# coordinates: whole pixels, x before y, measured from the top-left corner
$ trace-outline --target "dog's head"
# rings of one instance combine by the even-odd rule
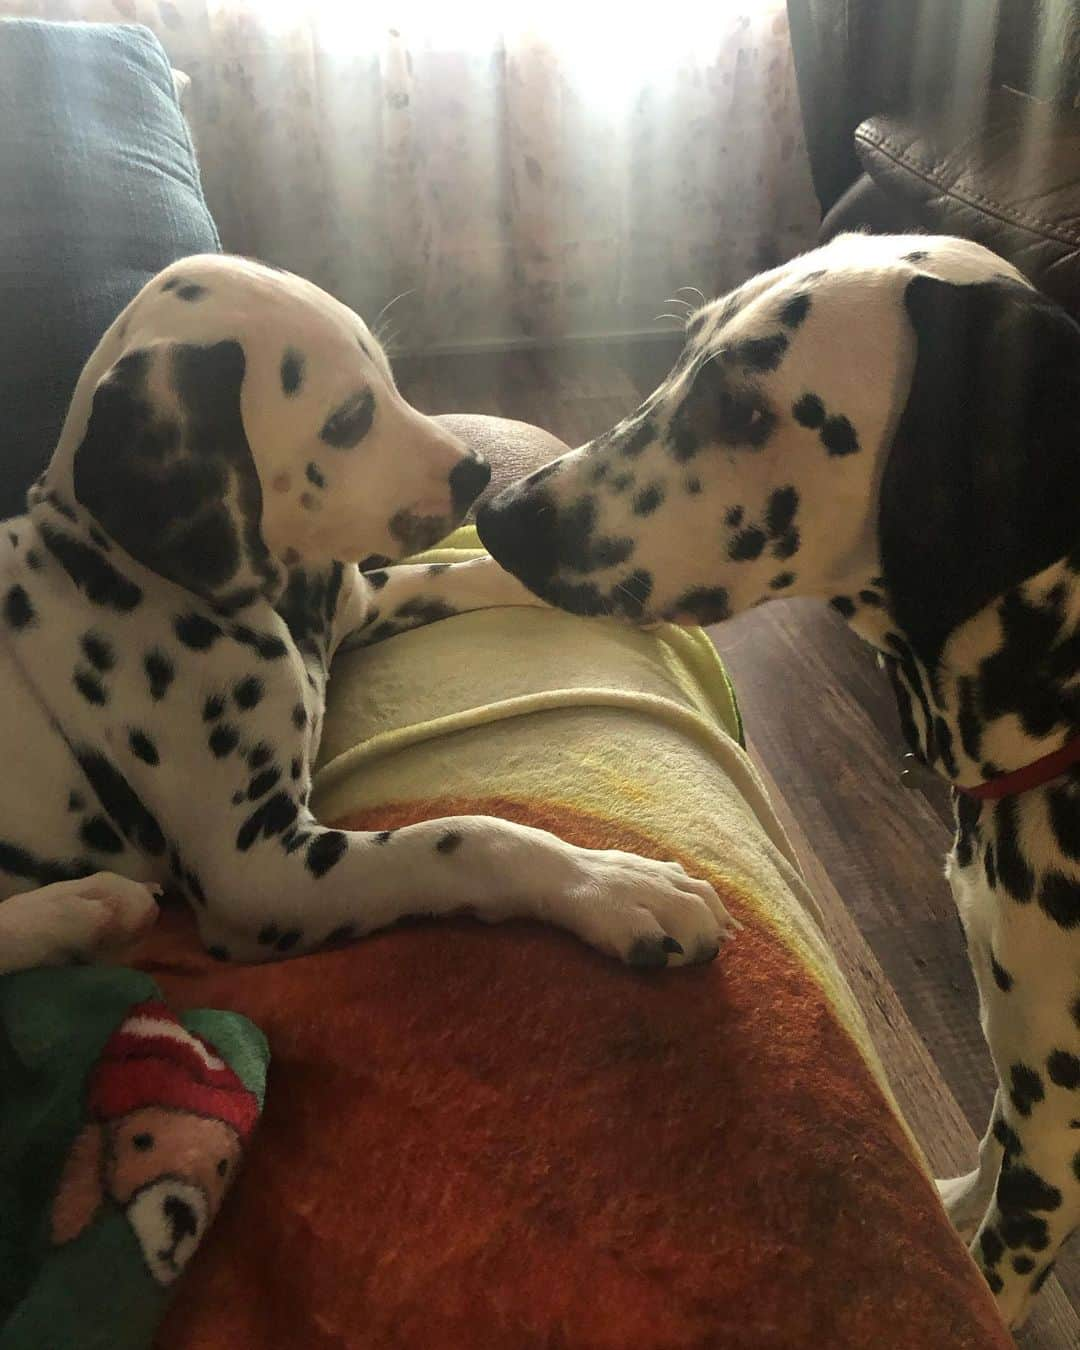
[[[110,328],[82,374],[56,454],[35,497],[65,501],[68,493],[136,561],[216,602],[275,587],[282,565],[395,558],[433,542],[456,524],[489,479],[489,469],[448,432],[407,404],[396,387],[387,358],[359,317],[310,282],[240,258],[208,256],[179,261],[151,281]]]
[[[844,614],[887,608],[917,645],[930,649],[978,606],[1072,548],[1078,476],[1073,445],[1080,419],[1080,329],[993,254],[956,238],[847,236],[745,284],[733,295],[705,306],[688,322],[686,346],[668,377],[637,411],[608,432],[507,489],[480,511],[480,538],[499,562],[548,602],[577,613],[714,623],[776,596],[800,594],[833,599]]]

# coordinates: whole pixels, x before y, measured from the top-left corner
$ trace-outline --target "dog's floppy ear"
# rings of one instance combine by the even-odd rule
[[[51,1238],[54,1245],[62,1245],[77,1238],[93,1220],[104,1199],[105,1126],[95,1121],[84,1126],[74,1141],[63,1170],[51,1212]]]
[[[163,576],[210,599],[249,584],[266,573],[269,556],[259,533],[262,501],[261,490],[244,431],[240,400],[245,368],[244,352],[238,341],[228,340],[209,345],[169,343],[129,353],[118,361],[96,386],[86,433],[74,454],[73,483],[76,499],[94,515],[104,530],[138,561]]]
[[[963,286],[920,275],[908,284],[904,300],[918,343],[909,397],[884,468],[879,500],[879,539],[883,569],[894,614],[922,658],[934,665],[950,632],[996,596],[1070,552],[1077,541],[1076,508],[1080,486],[1080,327],[1061,309],[1032,289],[1006,278]]]

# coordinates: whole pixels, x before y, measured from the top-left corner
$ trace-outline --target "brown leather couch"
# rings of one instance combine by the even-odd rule
[[[823,210],[822,240],[856,227],[881,232],[918,230],[954,234],[979,241],[1013,262],[1047,293],[1080,316],[1080,0],[859,0],[788,0],[794,52],[814,181]]]

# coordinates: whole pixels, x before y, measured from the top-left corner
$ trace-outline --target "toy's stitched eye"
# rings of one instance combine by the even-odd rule
[[[147,1132],[142,1132],[133,1136],[131,1141],[132,1145],[137,1151],[144,1152],[148,1151],[154,1147],[154,1139],[153,1135]]]

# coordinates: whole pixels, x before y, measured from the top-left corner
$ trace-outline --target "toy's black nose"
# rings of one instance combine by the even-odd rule
[[[477,518],[477,527],[482,543],[499,563],[533,590],[540,591],[556,570],[558,562],[558,516],[553,500],[544,493],[515,494],[512,489],[500,494],[482,507]]]
[[[169,1225],[171,1238],[175,1246],[186,1237],[195,1236],[198,1231],[197,1217],[194,1209],[187,1201],[175,1196],[168,1196],[163,1203],[164,1216]]]
[[[449,475],[453,512],[459,519],[489,483],[491,475],[490,465],[484,460],[477,458],[464,458],[457,463]]]

